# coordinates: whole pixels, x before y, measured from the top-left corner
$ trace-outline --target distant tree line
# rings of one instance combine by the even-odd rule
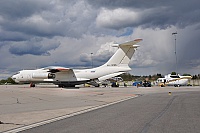
[[[142,76],[132,75],[129,73],[123,73],[125,74],[121,74],[120,77],[122,77],[124,81],[141,81],[148,80],[153,81],[158,79],[159,78],[164,77],[160,74],[150,75],[146,76]]]
[[[158,73],[153,75],[144,76],[140,76],[132,75],[129,73],[123,73],[125,74],[121,74],[120,77],[122,77],[124,81],[142,81],[147,80],[154,81],[158,79],[158,78],[162,78],[165,76],[163,75]],[[200,74],[196,75],[193,75],[193,76],[190,74],[189,74],[186,73],[182,75],[185,76],[192,76],[192,80],[196,79],[200,79]],[[176,72],[173,72],[170,74],[175,75],[176,75]]]
[[[10,76],[9,78],[0,80],[0,84],[17,84]]]
[[[196,75],[194,75],[193,74],[192,79],[196,80],[194,79],[200,79],[200,74]]]

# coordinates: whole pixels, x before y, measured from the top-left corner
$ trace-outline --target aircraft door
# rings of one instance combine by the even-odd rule
[[[166,83],[166,79],[164,79],[164,85]]]
[[[27,80],[29,80],[30,82],[31,78],[31,74],[28,74],[27,76]]]

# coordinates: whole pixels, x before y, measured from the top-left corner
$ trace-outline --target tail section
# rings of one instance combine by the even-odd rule
[[[112,66],[127,65],[129,64],[132,57],[135,51],[135,48],[139,47],[139,45],[134,45],[137,43],[143,40],[141,39],[136,39],[136,40],[128,42],[121,44],[115,44],[112,46],[117,47],[119,48],[113,56],[109,59],[107,63],[104,64],[104,66]]]

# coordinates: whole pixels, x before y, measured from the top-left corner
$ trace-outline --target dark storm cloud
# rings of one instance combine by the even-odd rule
[[[90,4],[94,6],[94,7],[98,7],[99,8],[104,7],[113,9],[118,8],[146,8],[158,6],[160,3],[164,4],[168,3],[168,1],[162,0],[153,0],[149,1],[145,0],[87,0],[89,3]]]
[[[4,41],[2,42],[7,41],[14,41],[19,42],[17,41],[22,41],[26,40],[30,38],[31,37],[27,35],[22,33],[16,32],[2,31],[4,32],[0,32],[0,41]]]
[[[89,54],[84,53],[82,55],[81,53],[79,60],[82,62],[87,62],[85,63],[90,62],[91,62],[91,56],[87,55]]]
[[[106,12],[102,12],[102,10],[99,15],[103,15],[97,20],[97,23],[100,26],[113,29],[119,29],[129,27],[135,27],[140,26],[144,28],[156,28],[165,29],[174,26],[181,28],[185,28],[187,26],[199,23],[200,21],[200,9],[198,5],[200,5],[200,1],[196,0],[188,0],[183,2],[182,0],[170,0],[166,1],[162,0],[153,0],[149,1],[145,0],[125,0],[127,1],[117,0],[114,1],[110,0],[104,0],[98,1],[88,0],[89,3],[95,7],[100,9],[105,8]],[[120,16],[120,12],[115,11],[119,9],[125,9],[128,11],[122,16]],[[133,19],[134,15],[131,13],[136,13],[138,17]],[[105,16],[109,16],[106,19],[109,21],[103,20]],[[123,17],[127,15],[130,17]],[[114,22],[114,25],[110,24]],[[122,23],[122,22],[126,22],[127,23]],[[99,20],[100,22],[99,24],[98,22]],[[110,12],[110,17],[109,15]],[[117,20],[122,20],[120,21]]]
[[[23,34],[41,37],[46,37],[50,38],[56,36],[66,36],[75,38],[79,38],[86,32],[93,21],[96,15],[94,11],[92,12],[89,6],[88,6],[82,1],[78,2],[68,1],[53,1],[46,0],[42,1],[38,0],[31,1],[21,0],[16,1],[10,0],[4,0],[0,2],[0,23],[2,31],[18,32]],[[9,38],[13,41],[12,37]],[[2,37],[5,38],[7,37]]]
[[[177,51],[178,63],[179,67],[183,67],[184,66],[189,68],[190,67],[200,67],[200,52],[199,54],[200,46],[200,40],[199,36],[200,34],[200,30],[198,30],[194,28],[190,28],[190,29],[182,33],[180,31],[180,36],[177,35]],[[183,38],[185,39],[182,39]]]
[[[50,4],[50,1],[44,0],[43,1],[37,0],[32,1],[22,0],[1,0],[0,3],[0,29],[2,30],[0,34],[1,34],[0,40],[5,41],[23,41],[29,39],[28,35],[41,36],[47,36],[51,37],[53,33],[55,34],[57,33],[52,32],[52,24],[48,25],[42,21],[38,21],[39,17],[37,19],[35,16],[35,23],[34,20],[34,15],[40,14],[53,8],[53,6],[54,5]]]
[[[33,0],[35,1],[27,0],[1,0],[0,3],[0,15],[1,15],[6,18],[12,20],[20,19],[26,17],[27,17],[33,14],[41,11],[46,10],[50,8],[50,5],[49,5],[47,0]]]
[[[93,59],[98,62],[100,63],[104,63],[108,61],[113,54],[113,53],[108,50],[105,51],[99,55],[97,55],[93,56]]]
[[[21,55],[19,56],[28,54],[37,55],[43,55],[47,56],[50,55],[50,50],[54,50],[59,47],[60,43],[58,42],[54,42],[50,41],[48,45],[43,45],[48,42],[44,42],[47,41],[40,38],[35,38],[29,41],[24,42],[12,43],[14,44],[10,46],[9,51],[11,53],[17,55]]]
[[[19,32],[23,34],[36,36],[43,37],[48,37],[59,36],[63,36],[63,33],[61,29],[62,29],[62,25],[58,25],[51,23],[39,22],[35,23],[31,21],[29,22],[25,22],[21,20],[15,22],[9,21],[5,23],[4,24],[4,30],[11,31],[11,32],[15,32],[15,31]]]
[[[95,66],[99,66],[103,64],[109,60],[114,53],[108,50],[105,50],[103,53],[99,54],[92,54],[94,55],[84,53],[80,55],[79,59],[80,61],[88,64],[91,65],[92,60],[93,61],[93,65]]]
[[[109,9],[124,8],[136,9],[140,10],[153,8],[158,7],[171,7],[171,9],[176,10],[182,10],[186,12],[189,11],[191,11],[192,8],[194,10],[199,9],[199,4],[200,2],[197,0],[187,0],[183,2],[182,0],[167,0],[169,1],[163,0],[153,0],[149,1],[145,0],[87,0],[89,4],[91,4],[93,6],[98,8],[105,7]]]
[[[52,23],[50,19],[47,19],[43,18],[42,13],[47,12],[53,10],[53,4],[50,4],[50,1],[44,0],[45,1],[36,0],[32,1],[20,0],[16,1],[10,0],[4,0],[0,1],[0,20],[1,28],[6,32],[10,31],[11,32],[18,32],[22,34],[25,34],[37,36],[51,37],[55,35],[60,35],[63,33],[57,31],[62,28],[60,28],[54,23]],[[10,38],[12,41],[14,37],[10,36]],[[7,37],[2,37],[5,38]]]

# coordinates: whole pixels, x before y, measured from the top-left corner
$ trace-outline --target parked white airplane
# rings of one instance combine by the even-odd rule
[[[113,44],[114,47],[118,47],[118,49],[112,57],[103,65],[95,68],[87,69],[74,69],[57,66],[52,66],[34,70],[22,70],[20,71],[16,74],[12,76],[12,79],[19,83],[29,83],[33,84],[38,83],[52,83],[57,85],[60,87],[73,87],[76,85],[87,83],[94,83],[94,80],[97,80],[102,81],[121,74],[131,70],[131,69],[128,65],[135,51],[135,48],[139,47],[139,45],[134,45],[137,43],[143,40],[141,39],[136,39],[136,40],[128,42],[121,44]]]
[[[186,76],[174,75],[168,74],[167,76],[166,74],[164,78],[159,78],[157,79],[157,83],[159,86],[163,86],[167,85],[170,86],[174,86],[178,87],[179,86],[183,86],[188,85],[188,80],[192,78],[191,76]]]

